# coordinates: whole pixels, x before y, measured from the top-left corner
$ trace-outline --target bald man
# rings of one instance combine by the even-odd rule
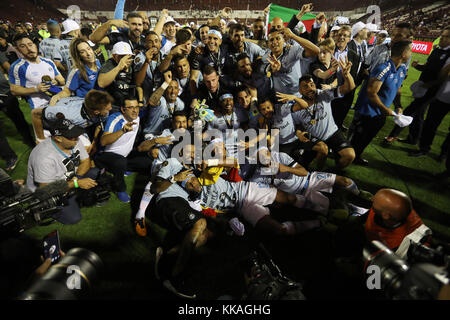
[[[372,199],[372,206],[368,213],[365,225],[365,234],[368,241],[378,240],[384,243],[400,257],[405,257],[411,241],[415,242],[419,242],[423,239],[427,240],[431,234],[431,230],[427,227],[424,224],[413,208],[411,200],[405,193],[392,189],[381,189],[376,193]]]
[[[282,19],[278,17],[275,17],[271,22],[271,28],[275,28],[276,30],[280,30],[284,29],[284,23]]]

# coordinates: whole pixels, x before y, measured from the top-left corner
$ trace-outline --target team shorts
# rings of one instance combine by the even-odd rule
[[[243,201],[240,211],[244,219],[248,222],[254,227],[258,221],[265,216],[270,214],[270,210],[266,206],[270,205],[275,201],[277,193],[277,189],[270,187],[259,187],[257,183],[247,182],[248,186],[246,195]]]
[[[324,141],[330,149],[337,153],[344,149],[348,148],[352,148],[351,144],[350,143],[344,136],[340,130],[337,130],[331,137]]]

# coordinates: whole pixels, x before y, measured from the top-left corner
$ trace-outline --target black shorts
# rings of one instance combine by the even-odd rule
[[[351,144],[350,143],[344,136],[340,130],[337,130],[331,137],[324,141],[330,149],[337,153],[342,150],[348,148],[352,148]]]
[[[185,199],[178,197],[171,197],[159,200],[156,204],[157,213],[151,215],[155,218],[155,222],[168,229],[175,229],[179,231],[186,231],[192,228],[195,223],[203,216],[202,212],[197,211],[191,208],[189,204]]]

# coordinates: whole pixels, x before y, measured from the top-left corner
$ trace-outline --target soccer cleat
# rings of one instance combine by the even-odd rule
[[[142,219],[135,219],[135,221],[134,221],[136,233],[140,236],[144,237],[147,235],[147,231],[146,227],[145,218],[140,218]]]
[[[127,203],[130,202],[130,198],[128,194],[125,192],[118,192],[116,193],[118,198],[121,202]]]
[[[14,158],[8,159],[6,162],[6,171],[11,171],[16,167],[18,160],[18,158],[16,157]]]

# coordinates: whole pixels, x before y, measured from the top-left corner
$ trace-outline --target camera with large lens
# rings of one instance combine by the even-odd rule
[[[76,300],[86,298],[92,293],[92,287],[99,278],[100,273],[105,266],[99,256],[93,252],[82,248],[73,248],[56,264],[50,267],[48,271],[39,279],[30,285],[30,287],[17,298],[20,300]]]
[[[76,199],[80,207],[91,207],[95,205],[100,204],[107,202],[110,198],[111,194],[110,194],[113,190],[113,186],[114,180],[112,176],[108,174],[102,170],[96,178],[97,186],[93,188],[84,190],[85,189],[77,189],[77,197]]]
[[[302,292],[302,285],[284,276],[278,266],[274,263],[269,254],[263,246],[259,245],[258,249],[254,251],[246,261],[245,273],[248,280],[247,289],[245,300],[306,300]]]
[[[436,299],[442,287],[450,282],[448,275],[449,261],[449,256],[444,254],[441,249],[439,250],[428,248],[420,244],[412,244],[408,252],[408,261],[403,260],[383,244],[378,241],[372,241],[363,249],[363,256],[365,263],[365,270],[368,270],[369,266],[375,266],[379,268],[379,272],[381,288],[388,299],[399,300],[432,300]]]
[[[25,187],[22,187],[12,182],[11,178],[0,168],[0,237],[7,238],[38,225],[48,225],[54,221],[52,215],[58,211],[60,206],[66,205],[67,201],[64,188],[68,183],[64,181],[59,181],[44,187],[39,188],[33,193]]]

